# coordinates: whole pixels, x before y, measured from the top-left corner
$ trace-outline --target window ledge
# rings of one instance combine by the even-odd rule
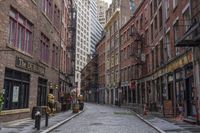
[[[48,64],[41,60],[39,60],[39,62],[47,67],[49,67]]]
[[[42,13],[49,22],[52,26],[53,25],[52,21],[50,19],[45,13],[43,10]]]
[[[53,66],[52,65],[52,69],[56,71],[60,71],[59,70],[57,67]]]
[[[22,54],[31,58],[33,58],[33,56],[28,53],[25,52],[13,46],[10,45],[12,44],[7,43],[7,47]]]
[[[37,4],[35,0],[30,0],[36,5],[37,7]]]
[[[8,110],[4,110],[0,112],[0,116],[9,115],[14,114],[25,113],[29,113],[30,112],[30,108],[26,108],[24,109],[20,109]]]

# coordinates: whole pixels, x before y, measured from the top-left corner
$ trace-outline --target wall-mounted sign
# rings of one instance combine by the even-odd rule
[[[30,71],[37,73],[41,75],[44,75],[45,73],[45,68],[41,66],[38,65],[38,64],[31,62],[19,57],[16,57],[16,67],[17,67]]]

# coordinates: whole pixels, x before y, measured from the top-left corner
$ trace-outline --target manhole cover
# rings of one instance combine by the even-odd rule
[[[114,114],[119,115],[133,115],[133,113],[129,112],[114,112]]]
[[[91,126],[102,125],[104,124],[102,123],[94,123],[90,124]]]

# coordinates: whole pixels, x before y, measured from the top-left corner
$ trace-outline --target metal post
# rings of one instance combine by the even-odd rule
[[[48,113],[46,111],[45,120],[45,126],[48,127]]]
[[[35,114],[35,128],[37,128],[37,130],[40,130],[40,126],[41,118],[41,114],[38,110]]]

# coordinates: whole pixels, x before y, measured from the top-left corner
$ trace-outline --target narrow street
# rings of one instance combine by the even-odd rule
[[[157,131],[146,124],[138,118],[136,117],[134,113],[124,109],[102,105],[90,104],[87,103],[85,108],[85,112],[63,125],[51,132],[54,133],[157,133]]]

